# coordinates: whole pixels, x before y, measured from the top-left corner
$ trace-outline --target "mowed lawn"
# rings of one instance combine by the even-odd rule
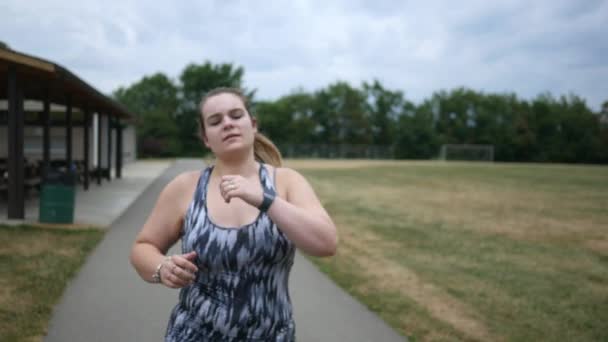
[[[67,229],[20,226],[15,227],[0,225],[0,341],[42,341],[45,335],[54,305],[57,303],[71,278],[76,274],[88,255],[103,237],[104,231],[93,229]]]
[[[396,329],[414,341],[608,341],[608,167],[529,164],[418,162],[399,162],[288,160],[286,164],[302,172],[310,181],[339,228],[340,242],[336,257],[313,260],[339,284],[377,313]]]

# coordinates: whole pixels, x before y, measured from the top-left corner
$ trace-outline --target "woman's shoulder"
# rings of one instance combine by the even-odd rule
[[[186,191],[190,189],[197,184],[199,178],[201,174],[201,170],[195,170],[191,171],[186,171],[181,173],[176,176],[166,185],[165,190],[167,192],[180,193]]]
[[[276,183],[278,186],[289,187],[289,185],[293,183],[306,182],[305,178],[301,173],[296,170],[289,167],[279,166],[281,167],[273,167],[269,170],[276,175]]]
[[[276,167],[276,172],[279,177],[292,177],[295,175],[300,175],[300,173],[294,169],[290,168],[291,167],[279,166],[281,167]]]
[[[315,197],[314,191],[309,181],[298,170],[288,167],[278,167],[276,170],[276,184],[279,194],[288,201],[295,203],[295,201],[304,202]]]
[[[174,177],[173,181],[177,183],[190,183],[198,180],[201,174],[201,170],[193,170],[189,171],[185,171],[181,173]]]

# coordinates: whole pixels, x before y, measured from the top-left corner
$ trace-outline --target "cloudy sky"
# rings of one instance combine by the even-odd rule
[[[407,98],[417,103],[437,90],[464,86],[488,92],[514,92],[527,99],[548,91],[558,96],[572,92],[581,96],[596,110],[608,97],[608,0],[494,0],[434,1],[385,0],[205,1],[180,1],[124,0],[120,1],[56,0],[41,1],[1,0],[0,5],[0,39],[16,50],[47,59],[66,67],[102,91],[107,93],[159,71],[175,79],[188,63],[202,63],[207,60],[216,63],[230,62],[245,68],[245,87],[258,89],[257,99],[274,99],[299,87],[312,92],[337,80],[344,80],[358,86],[363,81],[380,80],[387,88],[403,90]]]

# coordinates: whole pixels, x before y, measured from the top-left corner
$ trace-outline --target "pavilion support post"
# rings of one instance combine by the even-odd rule
[[[123,146],[122,148],[123,143],[122,130],[122,126],[118,120],[116,123],[116,178],[121,178],[122,176],[123,154],[122,155]]]
[[[109,182],[111,180],[112,158],[112,130],[113,122],[112,117],[108,115],[107,118],[107,136],[108,140],[107,147],[107,178]]]
[[[51,150],[50,141],[50,129],[51,125],[50,110],[50,90],[47,88],[45,92],[45,96],[43,102],[42,122],[43,126],[43,169],[41,175],[43,178],[47,175],[50,170],[50,148]]]
[[[24,175],[24,124],[23,101],[23,91],[19,83],[17,70],[14,65],[10,65],[8,71],[8,82],[7,86],[8,104],[8,179],[8,208],[7,215],[8,219],[25,219]]]
[[[101,166],[102,156],[102,117],[100,112],[98,110],[97,117],[97,166],[96,173],[97,181],[97,185],[101,185],[101,174],[102,170]]]
[[[71,95],[68,95],[66,99],[66,163],[69,172],[72,166],[73,161],[72,148],[72,134],[73,130],[72,113],[72,106]]]
[[[91,119],[91,114],[89,108],[85,104],[84,111],[84,115],[83,138],[83,142],[84,154],[83,158],[84,160],[84,177],[83,182],[84,190],[88,190],[90,181],[89,176],[90,152],[90,134],[89,134]]]

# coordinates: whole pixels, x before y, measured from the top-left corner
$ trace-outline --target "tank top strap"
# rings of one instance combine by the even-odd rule
[[[193,226],[193,219],[197,217],[200,214],[201,210],[204,206],[206,196],[205,189],[205,185],[210,173],[210,167],[206,167],[205,169],[201,170],[198,179],[196,187],[191,201],[186,212],[184,219],[184,223],[180,232],[182,236],[189,234]]]
[[[197,201],[202,201],[206,200],[207,196],[207,192],[205,191],[205,187],[209,178],[210,173],[211,175],[211,169],[213,169],[213,165],[209,166],[208,166],[202,170],[201,169],[201,174],[196,185],[196,189],[195,194],[197,195],[193,198]]]
[[[198,183],[197,186],[197,199],[200,201],[206,201],[207,193],[206,188],[207,190],[207,185],[209,181],[211,173],[213,169],[213,165],[209,165],[211,166],[206,167],[202,173]]]
[[[264,163],[260,163],[260,181],[264,189],[268,191],[274,192],[276,191],[275,186],[275,182],[274,177],[269,176],[269,172],[267,167]],[[274,174],[276,177],[276,172]]]

